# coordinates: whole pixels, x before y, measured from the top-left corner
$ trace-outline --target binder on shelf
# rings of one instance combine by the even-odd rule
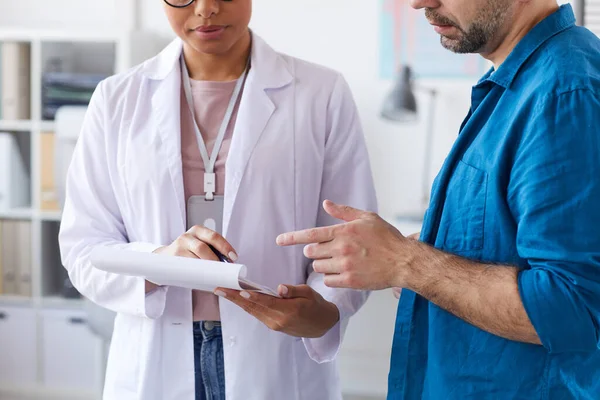
[[[30,181],[24,156],[14,133],[0,132],[0,210],[7,210],[29,206]]]
[[[17,221],[5,220],[2,224],[2,250],[3,262],[3,295],[18,295],[17,276],[17,262],[18,264],[16,232]]]
[[[13,42],[3,42],[1,53],[0,78],[2,90],[1,95],[2,120],[25,120],[30,119],[30,113],[31,61],[31,51],[29,43]]]
[[[3,235],[3,230],[2,226],[4,222],[0,219],[0,295],[4,294],[3,293],[3,242],[4,244]]]
[[[3,117],[2,108],[2,97],[1,93],[3,92],[2,83],[2,45],[0,45],[0,121]],[[2,286],[2,285],[0,281],[0,291]],[[0,277],[1,275],[1,270],[0,272]]]
[[[21,296],[32,297],[32,283],[31,264],[32,260],[31,253],[31,221],[20,221],[16,223],[16,229],[18,234],[17,255],[17,294]]]
[[[40,150],[40,180],[40,198],[41,202],[40,207],[42,211],[59,211],[60,209],[58,202],[58,198],[56,189],[54,168],[55,164],[55,134],[52,132],[42,132],[40,136],[41,137]]]

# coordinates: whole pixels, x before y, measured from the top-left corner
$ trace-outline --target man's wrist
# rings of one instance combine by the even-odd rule
[[[436,276],[435,272],[439,263],[439,255],[436,254],[437,250],[426,244],[421,242],[413,242],[408,255],[406,257],[406,261],[399,275],[401,279],[400,285],[395,286],[402,287],[413,291],[419,293],[423,287],[427,287]]]

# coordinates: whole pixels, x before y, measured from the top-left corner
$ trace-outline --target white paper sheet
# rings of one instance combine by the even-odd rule
[[[218,287],[240,290],[256,291],[273,296],[279,297],[274,290],[246,280],[247,271],[245,265],[219,262],[157,254],[136,252],[108,247],[97,247],[91,252],[90,257],[91,262],[94,267],[107,272],[130,276],[142,277],[151,282],[163,286],[173,286],[212,292]]]

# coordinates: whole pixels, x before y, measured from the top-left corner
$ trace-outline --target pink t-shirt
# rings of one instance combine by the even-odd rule
[[[191,84],[195,115],[210,157],[224,117],[237,81],[216,82],[210,81],[197,81],[191,80]],[[184,91],[182,87],[181,96],[181,146],[184,190],[186,202],[192,196],[203,195],[205,166],[201,157],[192,118],[189,111]],[[193,291],[193,315],[194,321],[220,321],[218,297],[208,292]],[[229,125],[215,165],[216,181],[216,195],[223,195],[225,182],[225,165],[230,146],[239,106],[238,100]]]

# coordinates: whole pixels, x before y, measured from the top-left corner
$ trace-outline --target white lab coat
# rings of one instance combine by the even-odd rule
[[[275,288],[279,283],[308,284],[338,306],[342,321],[320,339],[301,339],[274,332],[227,300],[220,300],[224,346],[226,393],[229,400],[319,400],[342,399],[335,359],[348,319],[364,304],[367,293],[328,288],[324,285],[322,276],[313,272],[300,247],[278,248],[274,240],[279,233],[339,222],[324,214],[321,203],[325,198],[375,212],[376,202],[368,156],[355,104],[345,80],[337,72],[277,53],[254,34],[250,71],[242,98],[227,162],[223,232],[249,270],[249,279]],[[181,40],[175,40],[158,56],[133,69],[103,81],[93,96],[68,175],[66,203],[60,233],[61,255],[73,284],[83,295],[102,306],[117,312],[107,368],[104,398],[108,400],[194,400],[194,365],[192,331],[192,298],[190,290],[174,287],[163,288],[146,297],[143,279],[121,276],[94,269],[89,260],[90,251],[97,246],[113,246],[147,253],[170,243],[187,230],[180,150],[180,68]]]

